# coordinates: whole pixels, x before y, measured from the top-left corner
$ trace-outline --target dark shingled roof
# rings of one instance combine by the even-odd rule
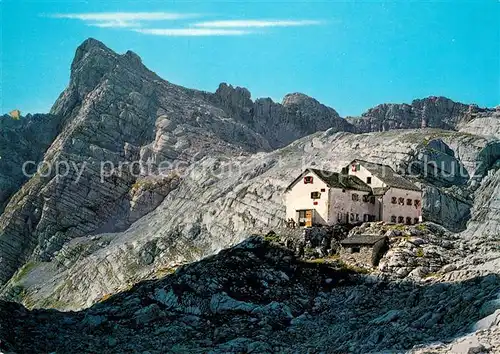
[[[389,187],[378,187],[374,188],[373,189],[373,195],[377,196],[381,196],[385,194],[389,188]]]
[[[329,171],[317,169],[307,169],[314,173],[324,181],[330,188],[335,188],[364,191],[367,192],[371,192],[371,188],[359,178],[355,176],[349,175],[345,175],[340,173]]]
[[[360,246],[372,246],[380,240],[385,238],[387,236],[379,235],[355,235],[353,236],[345,239],[341,241],[340,242],[341,245],[345,247]]]
[[[303,176],[309,172],[312,172],[316,175],[323,181],[331,188],[336,188],[352,190],[356,190],[368,192],[372,191],[370,187],[356,176],[342,174],[335,172],[317,169],[310,168],[303,171],[286,189],[287,190],[291,189]]]
[[[382,164],[375,163],[363,160],[357,159],[352,162],[358,162],[365,168],[375,176],[381,180],[386,184],[391,187],[409,190],[421,191],[421,189],[411,182],[395,172],[390,166]]]

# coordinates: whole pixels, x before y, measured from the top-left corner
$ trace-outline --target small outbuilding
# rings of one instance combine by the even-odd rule
[[[370,235],[362,234],[351,236],[339,242],[342,247],[341,253],[346,253],[360,263],[363,263],[368,265],[377,266],[380,260],[389,248],[389,241],[388,237],[381,235]]]

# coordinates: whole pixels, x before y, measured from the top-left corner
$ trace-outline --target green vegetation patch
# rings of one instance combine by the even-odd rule
[[[263,236],[264,240],[268,242],[280,243],[280,236],[277,234],[273,232],[269,232],[269,233]]]
[[[29,262],[28,262],[22,267],[18,270],[16,274],[12,277],[12,281],[15,282],[19,282],[24,278],[25,278],[28,273],[35,268],[37,264],[36,262],[31,261]]]

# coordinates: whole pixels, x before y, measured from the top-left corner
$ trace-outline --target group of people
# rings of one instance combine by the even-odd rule
[[[286,223],[287,228],[290,228],[295,229],[297,226],[296,222],[291,218],[289,218]]]

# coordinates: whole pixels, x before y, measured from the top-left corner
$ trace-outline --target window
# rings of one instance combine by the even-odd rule
[[[375,204],[375,196],[370,196],[370,203]]]
[[[414,220],[414,224],[420,223],[419,222],[419,218],[415,217]]]
[[[354,214],[352,213],[350,213],[350,221],[354,221]]]
[[[369,196],[367,195],[363,195],[362,198],[363,202],[368,202],[369,200]]]
[[[367,177],[366,182],[367,184],[371,184],[372,180],[372,178],[371,177]]]
[[[391,215],[391,222],[396,223],[397,222],[397,218],[394,214],[392,217]]]
[[[359,199],[359,198],[358,194],[353,193],[352,196],[352,200],[354,201],[358,201]]]
[[[323,187],[321,190],[321,192],[325,192],[326,191]]]
[[[402,223],[400,224],[404,223],[404,217],[403,216],[399,216],[398,219],[398,223]]]
[[[392,197],[391,199],[391,203],[393,204],[397,204],[397,198],[396,197]]]
[[[406,217],[406,224],[411,225],[412,221],[412,218],[410,217]]]
[[[363,217],[363,221],[366,222],[370,220],[370,215],[368,214],[364,214]]]
[[[398,200],[398,204],[400,205],[404,205],[405,201],[406,200],[402,197],[401,196]]]
[[[311,192],[311,199],[320,199],[321,197],[321,193],[316,191],[315,192]]]
[[[414,200],[414,206],[417,208],[419,208],[421,204],[420,201],[421,200]]]
[[[370,217],[369,221],[375,221],[376,219],[376,215],[370,215]]]
[[[307,176],[305,177],[304,178],[304,184],[312,184],[313,182],[313,177],[311,176]]]
[[[406,202],[407,205],[411,206],[412,204],[412,199],[407,199]]]
[[[360,220],[359,215],[360,214],[356,214],[356,221],[359,221]]]

